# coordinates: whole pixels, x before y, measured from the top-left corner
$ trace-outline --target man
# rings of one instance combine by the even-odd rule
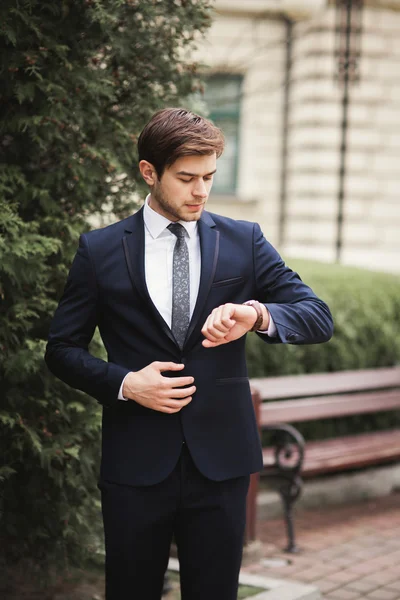
[[[139,136],[139,170],[151,190],[143,208],[129,218],[105,228],[82,235],[63,295],[51,326],[46,361],[53,373],[69,384],[93,396],[103,405],[103,440],[100,482],[106,546],[106,600],[159,600],[173,535],[178,549],[183,600],[232,600],[236,599],[245,521],[245,502],[250,473],[262,469],[262,457],[249,388],[245,358],[245,334],[256,329],[266,343],[318,343],[327,341],[332,335],[332,319],[328,308],[285,264],[265,238],[257,224],[225,218],[204,211],[223,144],[222,132],[206,119],[182,109],[165,109],[155,114]],[[97,325],[108,353],[108,363],[90,355],[87,348]]]

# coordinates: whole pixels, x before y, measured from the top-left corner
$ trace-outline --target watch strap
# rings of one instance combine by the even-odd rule
[[[257,318],[253,326],[249,331],[252,332],[259,330],[263,322],[263,314],[260,302],[256,300],[249,300],[243,303],[245,305],[251,306],[255,309],[257,314]]]

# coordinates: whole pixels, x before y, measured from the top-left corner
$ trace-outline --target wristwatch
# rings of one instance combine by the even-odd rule
[[[260,303],[256,300],[249,300],[243,303],[245,305],[251,306],[255,309],[257,314],[257,318],[253,326],[249,331],[252,332],[259,330],[263,322],[263,314]]]

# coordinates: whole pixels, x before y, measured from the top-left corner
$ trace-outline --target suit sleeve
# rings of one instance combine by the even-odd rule
[[[333,321],[331,313],[326,303],[317,297],[309,286],[303,283],[299,275],[286,266],[279,254],[264,237],[258,224],[255,224],[253,232],[254,268],[258,300],[264,303],[273,318],[277,331],[277,337],[273,338],[263,335],[259,335],[264,342],[271,343],[312,344],[326,342],[333,336]]]
[[[129,370],[115,364],[107,362],[95,357],[89,353],[88,347],[94,333],[98,320],[98,308],[97,287],[94,269],[90,257],[90,249],[86,238],[83,234],[80,239],[79,247],[71,268],[63,294],[51,324],[48,342],[45,356],[45,360],[51,372],[67,384],[92,396],[105,406],[109,406],[118,401],[118,394],[121,383]]]

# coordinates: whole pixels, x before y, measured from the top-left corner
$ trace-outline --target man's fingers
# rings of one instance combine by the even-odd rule
[[[155,361],[132,375],[130,378],[126,378],[125,383],[128,381],[129,385],[125,386],[126,397],[135,401],[147,408],[158,411],[165,412],[178,411],[189,403],[196,390],[194,383],[194,378],[190,376],[178,377],[180,376],[170,377],[160,374],[165,371],[180,371],[184,368],[183,364],[171,362]]]
[[[217,343],[212,341],[208,339],[204,339],[202,342],[202,345],[206,348],[211,348],[217,346],[215,345],[219,345]]]
[[[185,398],[190,395],[194,394],[196,390],[196,386],[190,386],[192,387],[180,388],[173,388],[175,389],[169,391],[169,398],[173,399],[174,398]]]
[[[190,376],[185,376],[187,377],[164,377],[164,383],[167,388],[177,388],[185,386],[188,386],[194,383],[194,378]]]
[[[220,340],[212,341],[209,339],[207,339],[203,340],[202,345],[207,348],[211,348],[228,343],[230,342],[225,338],[221,338]]]
[[[230,304],[222,305],[213,310],[207,319],[202,329],[203,334],[210,342],[216,342],[225,337],[225,336],[236,323],[231,317],[234,312],[234,306]]]
[[[177,401],[172,399],[168,401],[168,403],[159,408],[160,411],[165,413],[172,414],[180,411],[181,409],[192,401],[192,396],[189,396],[183,400]]]
[[[160,372],[171,371],[176,371],[181,370],[183,369],[185,365],[178,363],[171,362],[153,361],[152,366]]]
[[[188,397],[181,400],[171,399],[169,399],[166,403],[165,401],[164,407],[173,408],[171,409],[179,410],[183,407],[190,403],[192,400],[192,396],[188,396]]]
[[[214,328],[214,322],[216,314],[217,309],[214,309],[210,315],[208,317],[202,329],[202,331],[203,335],[209,339],[213,339],[214,342],[217,338],[216,335],[217,331]]]
[[[230,318],[229,311],[226,317],[227,309],[224,305],[219,307],[215,310],[215,314],[213,316],[213,321],[210,328],[211,333],[215,334],[220,338],[220,333],[223,335],[228,332],[230,328],[234,323]]]

